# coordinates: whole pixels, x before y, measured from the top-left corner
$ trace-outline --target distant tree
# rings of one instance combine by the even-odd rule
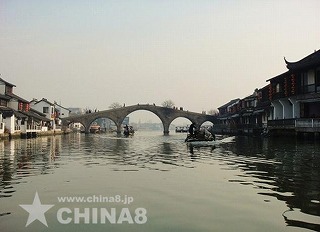
[[[165,100],[162,104],[163,107],[172,108],[175,106],[174,102],[171,100]]]
[[[112,103],[109,107],[109,109],[115,109],[123,107],[122,106],[120,103],[116,102]]]
[[[211,115],[218,115],[219,113],[220,112],[216,109],[212,109],[208,111],[208,114]]]

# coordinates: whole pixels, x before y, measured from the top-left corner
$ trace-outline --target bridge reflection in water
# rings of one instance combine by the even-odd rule
[[[168,135],[171,122],[176,118],[181,117],[189,119],[191,122],[196,124],[198,130],[203,123],[208,121],[214,123],[218,122],[216,116],[199,113],[187,111],[180,109],[156,106],[156,105],[143,104],[143,105],[138,104],[138,105],[129,106],[113,109],[96,112],[86,114],[82,115],[78,115],[65,118],[62,118],[62,124],[64,128],[65,128],[72,123],[81,123],[84,127],[86,133],[89,133],[90,126],[96,119],[101,118],[107,118],[113,121],[117,127],[117,133],[120,134],[121,132],[122,123],[127,115],[131,113],[136,111],[143,110],[149,111],[153,113],[158,116],[161,121],[163,125],[164,131],[163,130],[164,135]]]

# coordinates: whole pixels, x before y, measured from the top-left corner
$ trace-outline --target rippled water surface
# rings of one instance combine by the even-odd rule
[[[26,140],[0,141],[0,231],[274,231],[320,231],[320,144],[314,141],[308,142],[289,139],[266,139],[243,137],[219,137],[216,146],[197,147],[187,146],[184,142],[185,134],[173,134],[165,137],[159,132],[138,132],[131,138],[119,138],[112,135],[102,134],[93,135],[75,134]],[[42,205],[53,205],[44,215],[48,226],[40,220],[35,220],[26,227],[29,213],[19,205],[32,205],[37,191]],[[116,221],[101,220],[101,209],[110,212],[114,208]],[[78,201],[73,198],[67,202],[62,202],[61,197],[77,197]],[[125,204],[128,199],[134,202]]]

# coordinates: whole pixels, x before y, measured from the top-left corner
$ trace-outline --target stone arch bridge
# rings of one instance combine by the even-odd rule
[[[163,130],[164,135],[169,135],[169,127],[172,121],[177,118],[181,117],[189,119],[193,123],[195,123],[198,128],[205,122],[208,121],[216,124],[216,117],[212,115],[209,115],[182,110],[169,108],[146,104],[139,104],[135,105],[129,106],[113,109],[73,116],[62,118],[62,126],[65,127],[72,123],[81,123],[85,129],[85,133],[89,133],[90,126],[96,119],[101,118],[107,118],[113,121],[117,127],[117,133],[120,134],[121,130],[122,123],[127,115],[133,112],[140,110],[144,110],[149,111],[153,113],[159,117],[163,125],[164,131]]]

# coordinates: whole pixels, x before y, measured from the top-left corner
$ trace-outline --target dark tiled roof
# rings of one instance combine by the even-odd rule
[[[6,95],[0,94],[0,99],[9,100],[12,98]]]
[[[294,70],[307,68],[315,66],[320,65],[320,50],[318,50],[311,54],[296,62],[288,62],[285,58],[286,65],[287,63],[287,68],[290,70]]]
[[[249,100],[256,99],[256,95],[252,94],[248,96],[240,100]]]
[[[6,81],[1,78],[0,77],[0,81],[6,84],[7,85],[14,87],[16,87],[16,86]]]
[[[269,89],[269,84],[257,90],[260,91],[261,91],[265,89]]]
[[[32,118],[36,121],[49,121],[51,120],[47,118],[37,114],[36,113],[32,111],[24,112],[18,111],[28,117]]]
[[[54,104],[59,107],[69,111],[70,113],[71,111],[71,110],[56,103]]]
[[[47,115],[45,114],[40,112],[32,108],[30,108],[30,111],[44,117]]]
[[[240,100],[238,97],[237,99],[231,100],[231,101],[227,103],[222,106],[218,107],[218,109],[226,107]]]
[[[42,99],[35,102],[35,104],[39,104],[38,103],[43,101],[47,103],[52,106],[54,106],[54,104],[50,102],[45,98],[42,98]]]
[[[22,118],[27,118],[27,115],[26,115],[19,111],[14,110],[14,114],[16,117],[21,119]]]
[[[7,94],[5,95],[18,100],[25,103],[29,103],[30,102],[12,93],[11,94]]]
[[[10,117],[14,114],[17,118],[25,118],[29,117],[34,119],[36,121],[49,121],[51,120],[43,116],[45,116],[45,115],[35,110],[31,109],[27,112],[23,111],[18,111],[8,107],[2,106],[0,106],[0,113],[5,117]]]
[[[11,117],[13,114],[14,110],[8,107],[2,106],[0,106],[0,113],[1,113],[3,117]]]

